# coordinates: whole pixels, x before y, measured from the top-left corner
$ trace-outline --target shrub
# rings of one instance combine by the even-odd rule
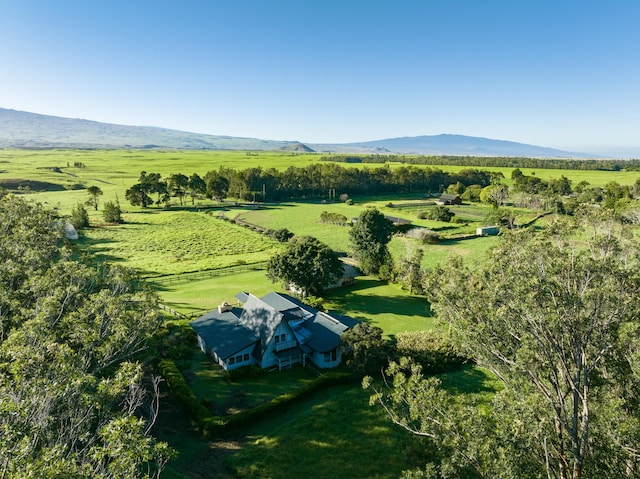
[[[183,376],[173,361],[169,360],[162,360],[159,364],[159,368],[162,375],[176,399],[181,403],[185,411],[199,424],[206,418],[211,416],[210,412],[199,402],[187,384]]]
[[[424,243],[433,244],[437,244],[440,240],[440,235],[436,232],[432,230],[424,228],[414,228],[406,232],[406,236],[410,238],[415,239]]]
[[[87,210],[81,202],[78,202],[72,210],[70,219],[70,223],[78,230],[89,226],[89,218]]]
[[[458,369],[468,362],[468,358],[464,357],[450,340],[438,333],[433,331],[417,331],[413,332],[405,332],[396,334],[396,346],[398,355],[410,357],[422,366],[424,374],[435,374],[454,370]]]
[[[448,222],[453,218],[455,214],[453,213],[446,207],[441,205],[437,205],[429,211],[428,218],[435,221]]]
[[[115,203],[111,201],[104,202],[103,211],[103,216],[104,220],[108,223],[114,223],[119,224],[124,222],[122,217],[122,213],[119,202],[117,200]]]

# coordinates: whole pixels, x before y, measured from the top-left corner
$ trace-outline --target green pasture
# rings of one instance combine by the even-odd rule
[[[155,276],[204,270],[245,263],[253,263],[268,260],[270,256],[281,249],[282,245],[257,233],[229,222],[218,219],[215,215],[184,211],[166,211],[151,209],[144,212],[125,214],[126,224],[89,228],[83,231],[84,238],[80,242],[96,255],[98,260],[110,261],[124,264],[137,270],[144,276]]]
[[[231,304],[236,304],[235,295],[242,291],[251,293],[259,297],[263,296],[273,291],[281,291],[280,285],[271,283],[267,277],[265,271],[253,271],[229,275],[225,275],[203,280],[178,282],[167,285],[158,286],[151,283],[158,292],[163,304],[185,315],[199,314],[213,309],[225,301]]]

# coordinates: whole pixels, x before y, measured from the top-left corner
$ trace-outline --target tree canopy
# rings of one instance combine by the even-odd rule
[[[326,245],[315,238],[308,236],[294,237],[289,241],[286,251],[282,253],[275,255],[268,261],[267,274],[272,281],[281,281],[285,287],[295,286],[301,290],[302,297],[310,294],[318,296],[322,294],[325,288],[339,281],[344,273],[344,265],[335,252]]]
[[[140,288],[135,276],[128,270],[104,265],[98,268],[79,261],[65,243],[58,220],[52,212],[12,196],[0,196],[0,469],[2,477],[91,477],[95,478],[156,477],[171,454],[166,444],[156,442],[148,433],[157,413],[157,378],[147,374],[145,365],[153,356],[153,339],[160,326],[155,297],[151,292]]]
[[[361,268],[368,274],[378,274],[383,265],[390,265],[392,260],[387,245],[391,240],[393,232],[393,223],[389,220],[377,209],[372,208],[366,210],[361,213],[350,231],[350,239],[353,250],[354,257],[358,260]]]
[[[431,440],[445,453],[438,464],[430,464],[431,477],[450,477],[451,473],[468,477],[634,478],[640,474],[640,372],[637,361],[640,344],[640,249],[636,243],[610,230],[577,229],[581,235],[568,237],[565,225],[552,225],[546,235],[523,232],[511,234],[482,267],[472,271],[455,262],[435,272],[425,289],[431,293],[432,306],[442,322],[446,323],[463,351],[496,375],[502,387],[489,408],[479,408],[470,401],[455,399],[433,379],[423,379],[418,367],[394,364],[388,372],[395,379],[391,391],[380,391],[372,398],[383,403],[396,423]]]

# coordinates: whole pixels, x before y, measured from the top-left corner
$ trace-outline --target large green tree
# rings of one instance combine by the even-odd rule
[[[136,478],[157,476],[170,455],[166,444],[156,442],[148,433],[157,413],[157,378],[146,373],[153,355],[152,341],[160,327],[155,295],[140,287],[135,277],[129,270],[104,265],[99,268],[77,261],[73,252],[67,249],[55,214],[10,195],[0,199],[0,476],[13,478],[52,477]]]
[[[267,274],[272,281],[281,281],[285,287],[295,286],[300,289],[302,296],[313,295],[321,295],[326,287],[331,285],[340,280],[344,273],[344,265],[335,252],[326,245],[315,238],[308,236],[294,237],[289,241],[285,252],[272,256],[268,263]]]
[[[353,226],[350,231],[350,240],[354,256],[358,261],[362,270],[369,274],[378,274],[383,265],[390,265],[392,260],[387,246],[392,237],[393,231],[393,223],[389,220],[377,209],[371,208],[362,212]]]
[[[373,396],[387,407],[395,422],[433,441],[449,453],[436,468],[431,468],[434,478],[457,474],[470,477],[611,478],[640,476],[640,372],[637,364],[640,341],[640,249],[636,241],[610,231],[572,228],[581,234],[569,237],[564,225],[552,225],[544,236],[528,232],[509,235],[487,263],[474,271],[456,262],[438,271],[426,285],[439,318],[446,323],[464,352],[495,374],[502,386],[489,409],[468,404],[464,406],[441,389],[436,380],[422,378],[419,369],[395,365],[389,372],[394,378],[394,389]]]

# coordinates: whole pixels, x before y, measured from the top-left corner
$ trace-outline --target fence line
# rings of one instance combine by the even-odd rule
[[[265,270],[267,266],[267,261],[243,265],[238,265],[222,268],[199,271],[160,277],[146,278],[146,282],[158,285],[168,285],[199,280],[251,271]]]

